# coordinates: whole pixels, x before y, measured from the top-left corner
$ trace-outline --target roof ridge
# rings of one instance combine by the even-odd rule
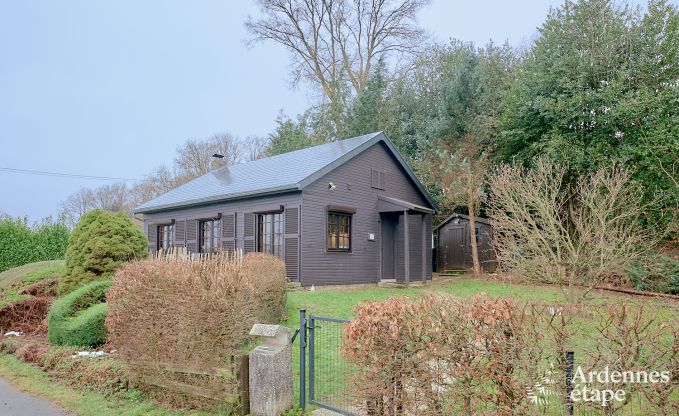
[[[335,140],[330,142],[324,143],[319,144],[283,153],[254,160],[242,162],[233,165],[229,165],[221,167],[213,171],[207,173],[217,172],[223,169],[233,168],[234,167],[248,164],[263,161],[269,161],[273,159],[281,158],[284,156],[288,156],[315,149],[325,146],[329,147],[329,146],[344,142],[349,141],[366,138],[366,136],[371,136],[370,139],[382,133],[382,131],[375,131],[377,132],[368,133],[363,135],[341,139]]]
[[[221,199],[237,198],[269,192],[276,191],[301,189],[308,180],[325,171],[344,158],[362,148],[365,144],[373,141],[377,137],[384,134],[380,131],[296,150],[256,160],[223,167],[209,172],[156,197],[136,207],[132,212],[145,212],[206,202],[211,202]],[[259,180],[259,186],[253,186],[248,190],[234,186],[228,189],[231,184],[239,182],[243,176],[252,176],[253,171],[258,173],[270,171],[272,166],[286,165],[286,159],[290,159],[291,163],[295,162],[305,164],[307,169],[298,169],[299,175],[295,175],[285,171],[281,175]],[[212,195],[207,192],[201,192],[198,188],[213,187]],[[280,176],[286,177],[291,182],[281,183]],[[358,142],[353,146],[348,142]],[[341,145],[348,145],[348,148],[342,148]],[[323,152],[324,147],[329,150]],[[320,153],[314,156],[314,152]]]

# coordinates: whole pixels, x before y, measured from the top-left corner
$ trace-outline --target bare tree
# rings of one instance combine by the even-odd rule
[[[266,157],[266,153],[268,142],[266,138],[258,136],[251,136],[246,138],[243,144],[244,150],[244,159],[247,161],[252,161],[260,159]]]
[[[67,225],[71,228],[75,226],[82,215],[91,210],[96,208],[96,199],[93,191],[88,188],[82,188],[71,195],[64,201],[60,203],[60,216],[63,217]]]
[[[472,252],[473,270],[475,275],[480,275],[481,271],[476,234],[476,220],[480,213],[480,208],[485,196],[483,189],[488,166],[488,152],[482,149],[476,142],[472,134],[466,133],[457,149],[453,150],[443,146],[434,153],[430,162],[433,166],[432,175],[442,189],[445,204],[452,211],[461,206],[467,208],[469,219],[469,233]]]
[[[570,190],[565,182],[566,167],[553,165],[539,158],[534,169],[528,170],[516,165],[503,165],[490,179],[491,194],[488,203],[490,216],[495,228],[495,244],[500,265],[523,278],[560,285],[570,303],[576,300],[574,286],[583,286],[587,288],[583,295],[603,281],[625,285],[628,268],[658,242],[660,237],[656,231],[642,226],[639,217],[644,215],[645,207],[641,200],[641,193],[630,179],[630,173],[620,165],[600,169],[588,178],[580,177]]]
[[[246,27],[252,36],[250,43],[271,40],[284,46],[291,52],[294,83],[304,79],[319,86],[332,102],[338,97],[338,91],[348,80],[356,92],[361,92],[368,80],[372,66],[381,57],[394,53],[413,53],[421,46],[425,36],[424,31],[416,25],[416,14],[431,1],[429,0],[258,0],[261,14],[258,18],[248,17]]]
[[[115,212],[122,211],[128,211],[132,208],[129,206],[130,198],[130,191],[125,182],[118,182],[111,184],[103,185],[98,187],[93,190],[93,195],[95,199],[95,206],[104,210]]]
[[[61,212],[69,226],[75,226],[82,215],[90,210],[98,208],[111,211],[121,211],[130,213],[133,208],[212,170],[222,166],[238,163],[245,157],[249,159],[258,155],[255,144],[243,145],[240,141],[229,134],[216,134],[206,140],[198,140],[190,139],[181,147],[177,149],[177,156],[171,169],[165,166],[159,167],[140,181],[129,187],[123,182],[100,186],[92,189],[83,188],[61,203]],[[222,159],[212,158],[215,153],[223,155]],[[257,146],[263,146],[259,140]]]
[[[176,170],[172,171],[165,166],[161,166],[148,175],[131,187],[130,192],[130,205],[132,208],[157,197],[195,178],[195,176],[187,175],[180,175]]]
[[[241,144],[236,138],[229,134],[216,134],[206,140],[202,140],[190,139],[181,147],[177,149],[177,156],[174,161],[176,167],[180,174],[195,177],[200,176],[218,167],[236,164],[240,161],[243,151]],[[225,157],[220,160],[215,160],[213,154],[219,154]]]

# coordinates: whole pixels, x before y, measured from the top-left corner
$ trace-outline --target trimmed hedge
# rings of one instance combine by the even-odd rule
[[[105,320],[108,308],[105,302],[107,292],[112,283],[109,279],[90,283],[55,301],[48,316],[48,341],[53,344],[58,345],[85,346],[94,346],[106,342],[106,333]]]
[[[27,219],[13,218],[0,214],[0,272],[26,264],[41,261],[63,259],[69,236],[69,230],[63,223],[54,221],[48,218],[37,224],[30,226]]]
[[[66,267],[64,276],[59,285],[58,292],[60,296],[76,289],[86,283],[99,279],[112,277],[116,269],[123,263],[133,259],[143,258],[147,256],[148,244],[146,237],[139,228],[134,225],[130,218],[121,212],[114,213],[97,209],[83,215],[69,238],[69,243],[66,253]]]

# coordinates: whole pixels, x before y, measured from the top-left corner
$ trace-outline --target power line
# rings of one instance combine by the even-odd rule
[[[11,168],[5,167],[0,167],[0,172],[6,172],[26,174],[57,177],[81,179],[102,180],[129,181],[136,181],[139,179],[129,178],[113,177],[99,176],[78,174],[74,174],[59,172],[53,172],[33,170]]]

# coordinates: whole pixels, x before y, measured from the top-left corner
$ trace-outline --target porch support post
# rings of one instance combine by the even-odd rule
[[[427,237],[427,233],[432,231],[427,229],[426,213],[422,213],[421,218],[421,228],[422,230],[421,235],[422,241],[421,248],[422,268],[421,266],[422,282],[426,282],[427,270],[428,270],[427,257],[427,250],[432,248],[427,246],[428,239]]]
[[[408,211],[404,210],[404,244],[405,258],[404,256],[405,262],[405,284],[408,285],[410,284],[410,261],[409,238],[409,220]]]

